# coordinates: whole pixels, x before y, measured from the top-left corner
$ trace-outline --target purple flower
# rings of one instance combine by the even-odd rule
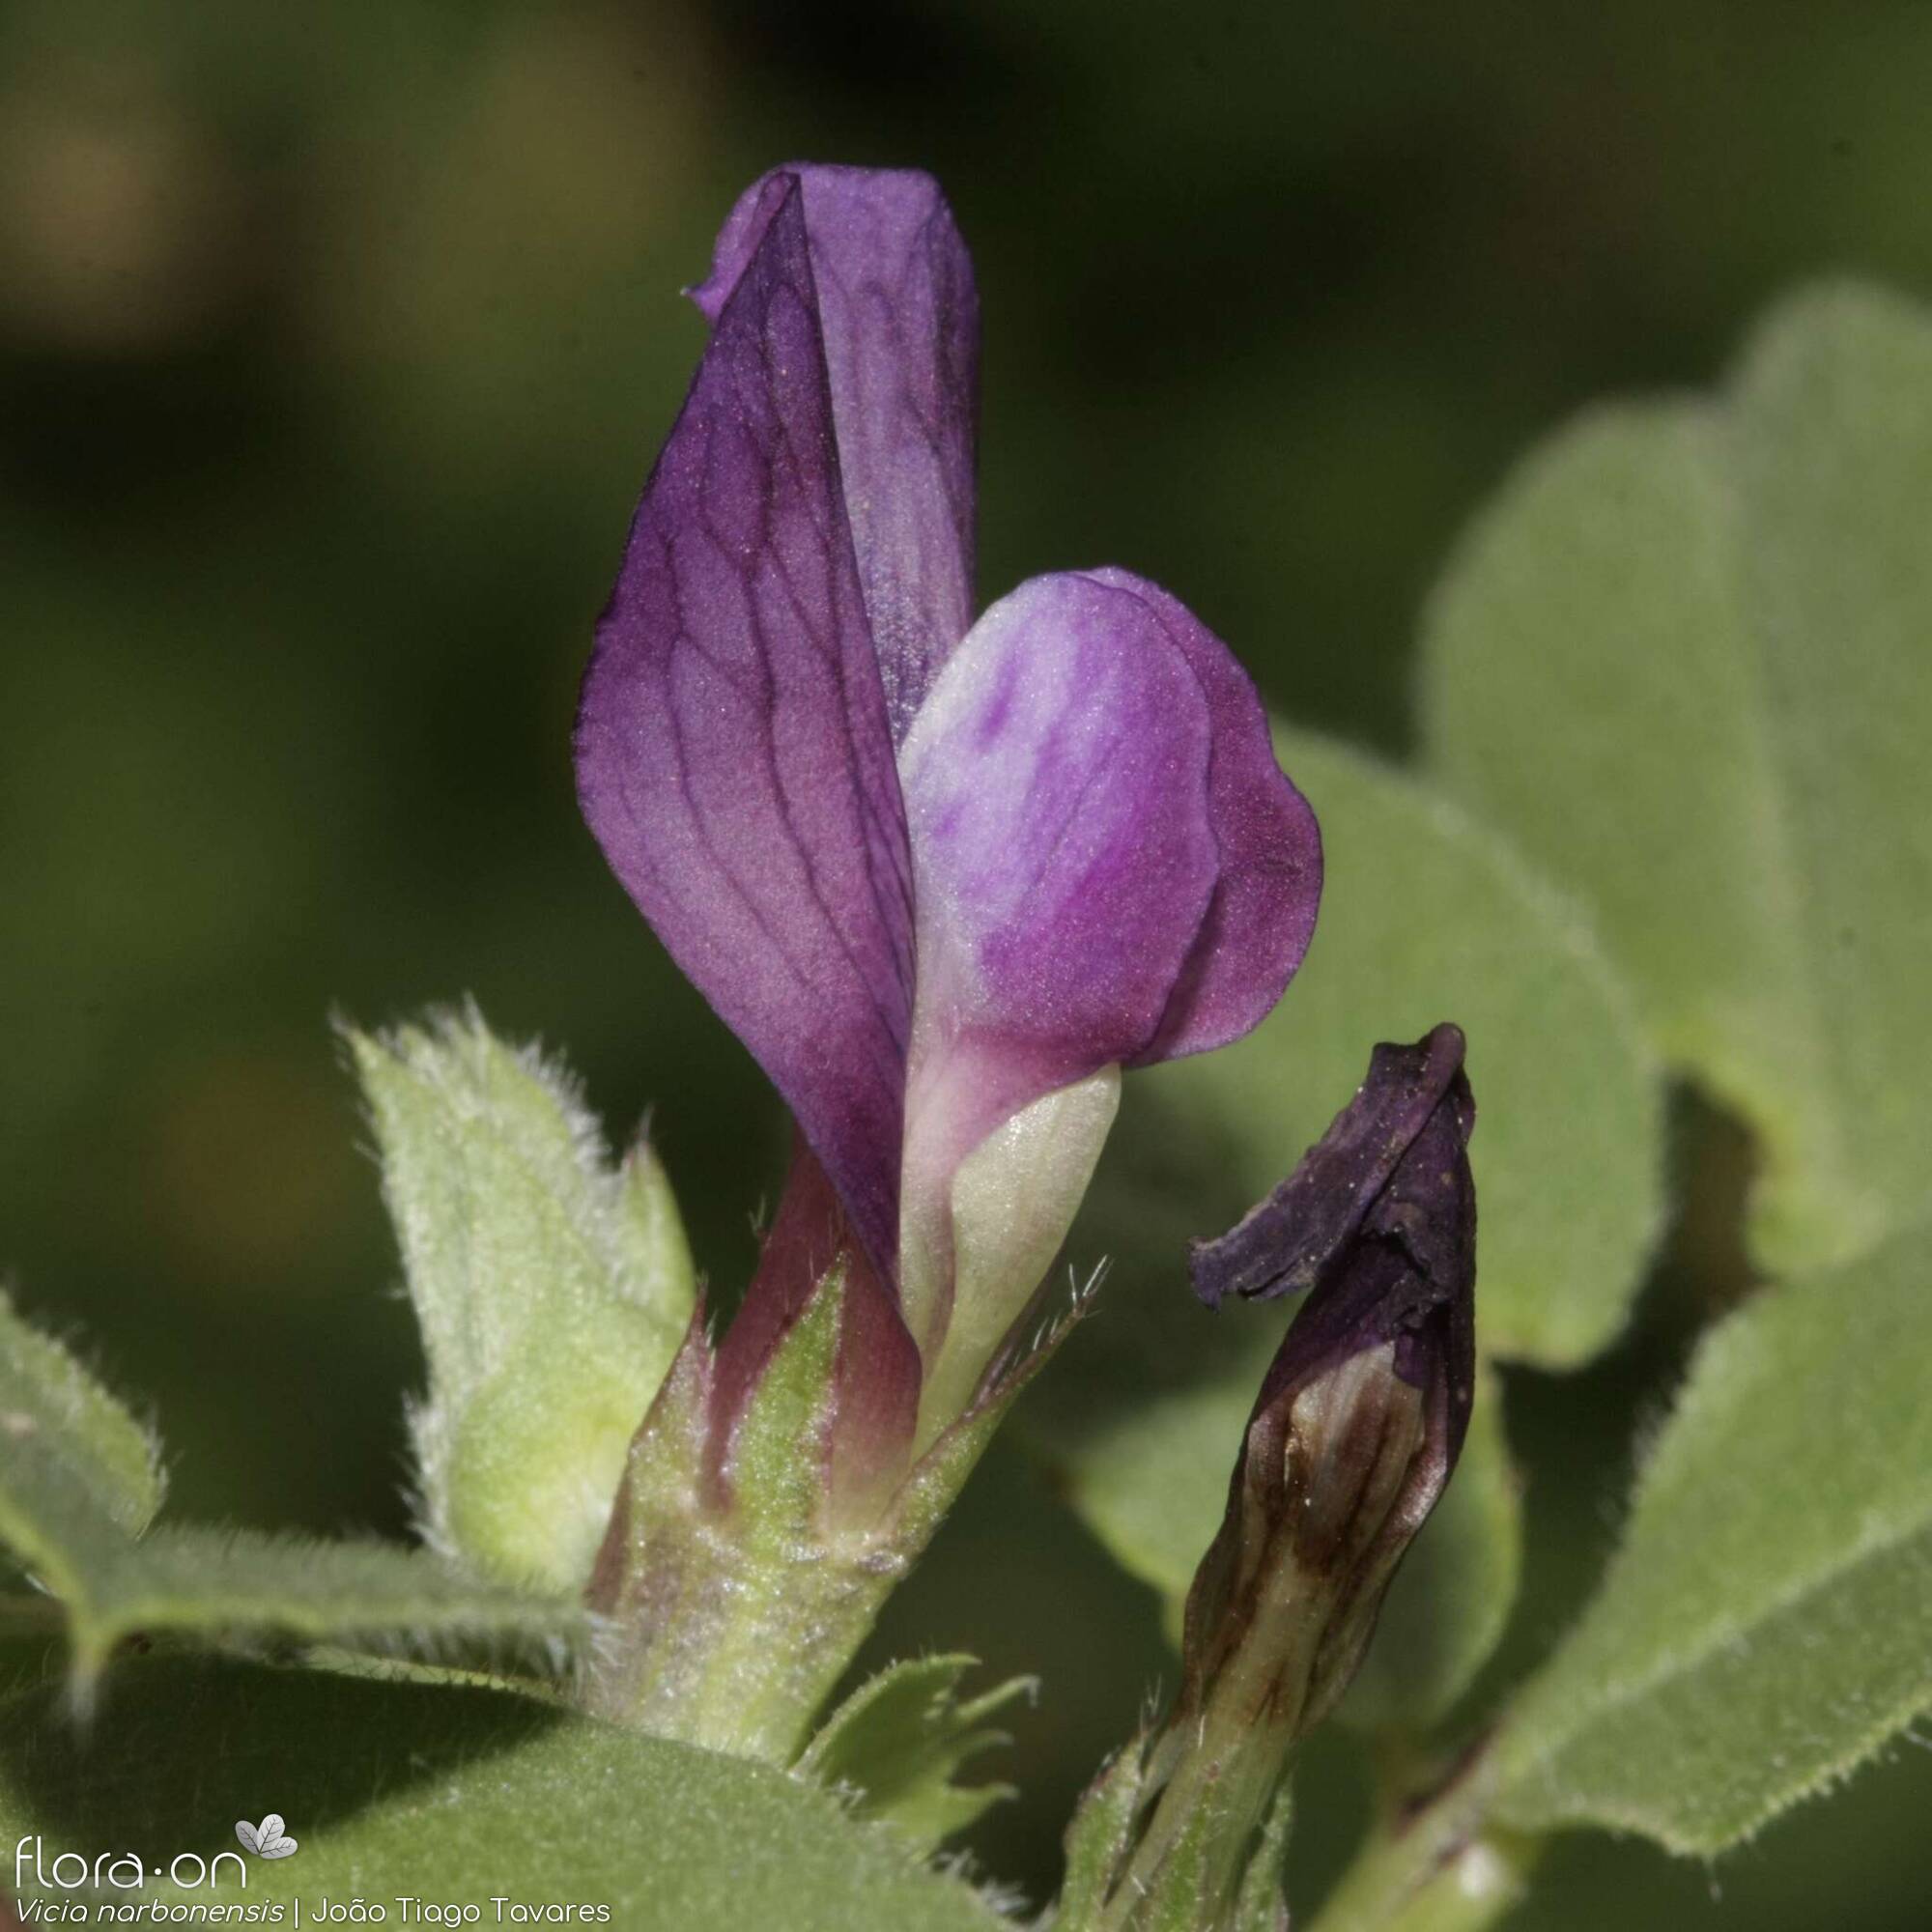
[[[797,1120],[800,1151],[755,1282],[721,1354],[717,1396],[725,1425],[816,1276],[841,1251],[848,1261],[840,1442],[902,1448],[925,1390],[922,1440],[960,1408],[1064,1234],[1113,1110],[1115,1070],[1222,1045],[1252,1028],[1275,1003],[1309,942],[1321,882],[1320,837],[1307,804],[1276,767],[1258,696],[1223,645],[1166,592],[1113,568],[1038,577],[973,618],[978,304],[969,259],[938,187],[924,175],[798,165],[768,174],[731,211],[696,302],[715,327],[683,410],[646,485],[584,684],[576,740],[582,807],[614,871],[676,960],[763,1065]]]

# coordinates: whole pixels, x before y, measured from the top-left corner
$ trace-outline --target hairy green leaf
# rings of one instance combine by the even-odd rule
[[[588,1620],[574,1603],[464,1576],[440,1559],[392,1544],[319,1542],[198,1526],[143,1528],[159,1500],[160,1486],[152,1440],[60,1346],[27,1325],[0,1299],[0,1536],[51,1596],[0,1599],[0,1636],[46,1637],[63,1633],[76,1683],[85,1691],[116,1647],[130,1635],[177,1633],[217,1640],[341,1642],[420,1656],[462,1654],[519,1667],[556,1671],[589,1637]]]
[[[624,1932],[733,1932],[759,1924],[807,1932],[990,1932],[1004,1922],[963,1882],[924,1870],[897,1835],[849,1819],[832,1795],[772,1768],[630,1732],[505,1691],[401,1683],[222,1661],[152,1658],[122,1672],[93,1725],[77,1731],[54,1697],[33,1694],[0,1712],[0,1826],[9,1841],[38,1833],[49,1849],[136,1847],[151,1867],[184,1854],[238,1853],[233,1821],[276,1812],[299,1849],[284,1861],[245,1862],[245,1894],[227,1860],[217,1889],[187,1892],[151,1877],[151,1896],[345,1902],[359,1896],[384,1905],[395,1924],[400,1897],[479,1905],[489,1922],[492,1900],[602,1906]]]
[[[138,1532],[159,1506],[163,1489],[157,1444],[120,1403],[95,1380],[67,1348],[23,1320],[0,1291],[0,1541],[35,1568],[59,1561],[55,1550],[64,1518],[70,1510],[101,1519],[127,1533]]]
[[[1800,296],[1764,326],[1722,397],[1598,411],[1531,457],[1472,532],[1435,601],[1425,632],[1425,706],[1432,765],[1551,875],[1585,897],[1661,1050],[1747,1115],[1767,1153],[1753,1222],[1759,1252],[1787,1268],[1845,1258],[1921,1207],[1932,1185],[1932,1129],[1921,1098],[1932,1082],[1932,1033],[1921,1024],[1925,961],[1932,952],[1932,813],[1924,810],[1924,754],[1932,725],[1932,322],[1905,301],[1852,287]]]
[[[0,1616],[0,1635],[22,1639],[38,1657],[45,1654],[50,1609],[55,1633],[63,1627],[57,1599],[70,1605],[84,1597],[90,1577],[127,1549],[159,1504],[161,1484],[156,1444],[120,1405],[94,1380],[64,1347],[26,1323],[0,1293],[0,1572],[8,1592]],[[23,1595],[29,1577],[50,1596]],[[16,1559],[26,1575],[15,1574],[4,1552]]]
[[[77,1668],[86,1673],[130,1634],[182,1634],[213,1641],[334,1643],[428,1660],[458,1659],[555,1674],[591,1639],[588,1618],[575,1603],[474,1578],[430,1553],[376,1541],[323,1541],[197,1525],[162,1525],[140,1539],[91,1537],[79,1548],[65,1607]]]
[[[472,1010],[384,1037],[348,1034],[381,1144],[384,1187],[426,1346],[430,1390],[412,1418],[427,1532],[432,1543],[491,1576],[570,1591],[583,1585],[606,1525],[627,1448],[689,1323],[695,1292],[691,1259],[668,1181],[644,1142],[613,1170],[572,1081],[531,1050],[506,1047]]]
[[[943,1655],[898,1662],[876,1674],[849,1696],[824,1723],[796,1767],[828,1787],[852,1793],[855,1815],[887,1822],[923,1849],[932,1849],[1014,1791],[1006,1784],[958,1785],[952,1779],[969,1761],[1010,1741],[985,1721],[1012,1702],[1035,1692],[1036,1679],[1016,1678],[968,1701],[958,1699],[959,1681],[978,1661],[963,1655]]]
[[[1644,1832],[1677,1852],[1711,1854],[1747,1835],[1775,1813],[1833,1782],[1932,1700],[1932,1323],[1926,1320],[1926,1229],[1910,1230],[1861,1260],[1804,1281],[1765,1290],[1705,1339],[1676,1409],[1641,1473],[1627,1535],[1599,1598],[1520,1701],[1501,1743],[1503,1821],[1532,1829],[1583,1821]]]

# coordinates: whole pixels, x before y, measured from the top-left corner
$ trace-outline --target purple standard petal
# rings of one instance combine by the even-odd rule
[[[1266,715],[1253,685],[1226,646],[1173,596],[1143,579],[1114,568],[1085,573],[1094,582],[1142,601],[1198,679],[1211,724],[1208,811],[1219,860],[1214,895],[1154,1037],[1133,1058],[1143,1065],[1209,1050],[1244,1036],[1271,1010],[1305,954],[1314,929],[1322,879],[1322,854],[1319,828],[1312,808],[1275,763]]]
[[[793,181],[801,185],[849,520],[895,739],[902,738],[930,683],[972,621],[978,391],[978,303],[970,258],[936,182],[923,173],[799,164],[773,171],[742,196],[719,236],[712,273],[693,298],[715,321],[756,251],[773,213]]]
[[[769,1073],[835,1183],[879,1273],[892,1279],[912,980],[911,873],[892,742],[846,518],[800,190],[781,181],[766,191],[765,221],[728,297],[681,414],[647,484],[583,686],[575,742],[582,807],[612,867],[671,954]]]

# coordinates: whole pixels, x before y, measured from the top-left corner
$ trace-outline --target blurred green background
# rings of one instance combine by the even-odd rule
[[[1750,314],[1789,280],[1840,268],[1932,291],[1932,6],[1630,1],[1613,8],[1068,4],[506,5],[8,0],[0,24],[0,1265],[165,1426],[179,1511],[325,1529],[404,1526],[401,1400],[420,1367],[330,1010],[377,1023],[469,991],[500,1030],[564,1045],[613,1125],[653,1118],[706,1268],[734,1284],[780,1160],[781,1122],[754,1069],[656,951],[576,819],[566,750],[575,681],[637,492],[702,340],[676,288],[702,275],[717,220],[753,174],[788,156],[923,164],[943,178],[977,255],[985,315],[981,584],[989,595],[1037,570],[1116,560],[1171,584],[1231,641],[1288,716],[1402,752],[1414,611],[1459,525],[1533,437],[1605,391],[1709,382]],[[1152,1610],[1010,1450],[1001,1450],[890,1619],[881,1646],[958,1645],[1046,1681],[1004,1769],[1029,1787],[975,1838],[984,1864],[1042,1895],[1068,1801],[1168,1668]],[[1630,1340],[1580,1378],[1511,1377],[1512,1430],[1529,1470],[1533,1566],[1511,1650],[1534,1657],[1596,1570],[1613,1531],[1634,1418],[1655,1414],[1697,1320],[1736,1289],[1740,1145],[1721,1121],[1681,1109],[1682,1221]],[[1596,1838],[1559,1845],[1520,1926],[1920,1926],[1932,1763],[1906,1749],[1711,1872]],[[1327,1743],[1303,1777],[1302,1896],[1320,1891],[1366,1785],[1348,1746]]]

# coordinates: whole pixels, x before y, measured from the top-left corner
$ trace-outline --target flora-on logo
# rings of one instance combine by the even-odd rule
[[[276,1860],[292,1856],[298,1848],[298,1841],[287,1835],[284,1829],[284,1820],[280,1814],[269,1813],[257,1826],[245,1820],[236,1822],[235,1831],[237,1838],[249,1853],[266,1860]]]
[[[132,1890],[144,1889],[149,1878],[166,1878],[183,1889],[213,1886],[221,1879],[223,1861],[235,1867],[230,1877],[247,1887],[246,1863],[238,1852],[219,1852],[207,1859],[194,1852],[180,1853],[165,1864],[151,1864],[132,1849],[88,1856],[72,1851],[48,1852],[39,1833],[16,1840],[12,1889],[14,1896],[50,1889],[71,1891],[87,1887]],[[52,1916],[35,1903],[23,1906],[21,1917],[52,1923]],[[68,1922],[97,1922],[68,1912]],[[295,1849],[294,1840],[283,1840],[287,1852]],[[14,1921],[0,1918],[0,1926]],[[274,1819],[277,1834],[282,1821]]]

